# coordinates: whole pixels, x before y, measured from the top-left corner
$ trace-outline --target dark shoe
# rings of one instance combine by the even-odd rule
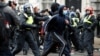
[[[84,53],[84,50],[79,50],[79,53]]]
[[[57,53],[57,51],[55,50],[50,51],[53,53]]]
[[[23,51],[23,55],[27,55],[28,52],[27,51]]]
[[[75,51],[79,51],[79,49],[75,49]]]
[[[93,54],[88,54],[88,56],[93,56]]]

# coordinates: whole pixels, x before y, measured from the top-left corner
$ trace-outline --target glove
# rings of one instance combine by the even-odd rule
[[[28,24],[24,24],[20,26],[23,28],[37,28],[37,25],[35,23],[34,25]]]
[[[83,27],[84,26],[80,25],[76,28],[80,29],[83,28]]]
[[[92,30],[91,27],[88,27],[87,30],[90,31]]]

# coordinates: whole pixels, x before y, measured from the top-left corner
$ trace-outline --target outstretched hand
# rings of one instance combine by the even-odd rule
[[[65,18],[65,22],[68,26],[69,22],[67,19],[66,20]]]

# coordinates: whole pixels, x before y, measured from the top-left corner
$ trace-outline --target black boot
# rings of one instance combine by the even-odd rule
[[[27,55],[28,52],[24,50],[23,53],[23,55]]]
[[[93,54],[88,54],[88,56],[93,56]]]
[[[79,53],[84,53],[84,50],[79,50]]]

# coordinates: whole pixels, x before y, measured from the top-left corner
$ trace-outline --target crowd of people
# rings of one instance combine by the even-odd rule
[[[29,3],[25,3],[23,7],[23,11],[17,10],[16,9],[17,3],[13,1],[9,1],[8,3],[5,3],[5,0],[0,0],[0,49],[0,56],[14,56],[19,53],[19,52],[23,50],[23,54],[26,55],[27,55],[29,47],[30,47],[34,56],[46,56],[51,52],[58,52],[59,54],[59,56],[63,56],[63,55],[67,56],[71,56],[71,50],[74,49],[74,50],[79,52],[82,53],[85,51],[87,51],[88,56],[93,56],[94,44],[94,31],[97,24],[97,22],[96,18],[93,13],[93,8],[91,7],[87,7],[84,12],[85,12],[85,15],[83,16],[80,15],[80,13],[79,9],[76,9],[76,11],[74,6],[71,6],[71,8],[66,7],[65,5],[61,5],[57,3],[53,3],[50,8],[51,8],[51,10],[47,9],[39,11],[39,8],[37,7],[33,7],[33,5]],[[43,46],[43,48],[40,48],[41,46],[42,44]],[[42,49],[42,54],[40,50]],[[1,18],[5,18],[3,19],[1,19]]]

